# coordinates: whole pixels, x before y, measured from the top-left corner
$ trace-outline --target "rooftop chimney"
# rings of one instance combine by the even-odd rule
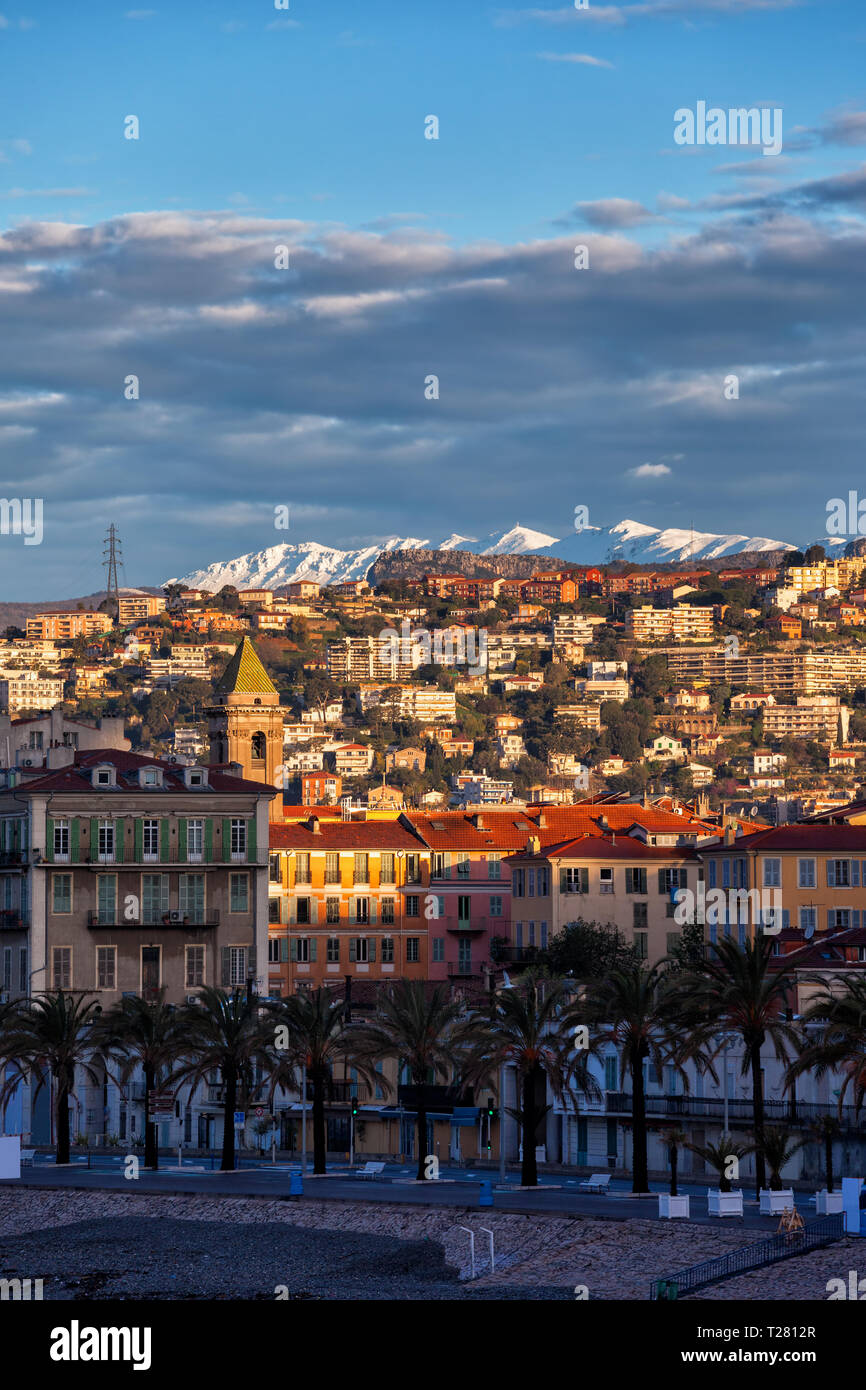
[[[309,827],[311,832],[315,835],[321,834],[320,823],[319,816],[313,815],[309,819]]]

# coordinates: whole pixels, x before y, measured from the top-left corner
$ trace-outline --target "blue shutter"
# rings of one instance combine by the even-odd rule
[[[292,962],[297,962],[297,940],[293,938],[290,942],[290,958]]]
[[[855,929],[859,929],[861,924],[861,911],[858,909],[852,909],[852,925]]]
[[[827,887],[836,887],[835,874],[835,867],[834,862],[829,859],[826,862]]]
[[[783,929],[788,929],[790,924],[790,913],[788,909],[782,909],[782,925]]]
[[[852,886],[859,886],[860,882],[860,862],[855,859],[850,862],[851,880]]]
[[[311,937],[309,944],[309,958],[311,962],[315,962],[317,958],[317,938]]]

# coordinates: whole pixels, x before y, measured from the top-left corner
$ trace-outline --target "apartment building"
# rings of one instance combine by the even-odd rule
[[[409,678],[422,662],[422,649],[417,643],[403,642],[387,637],[354,637],[328,645],[326,655],[328,676],[337,683],[355,685],[363,682],[380,681],[397,682]]]
[[[429,883],[429,851],[406,824],[384,820],[325,820],[312,811],[307,819],[271,825],[269,884],[269,992],[290,994],[300,988],[314,988],[349,975],[376,981],[391,977],[428,978],[428,919],[424,903]]]
[[[360,685],[356,693],[356,702],[362,714],[367,714],[373,706],[386,702],[390,716],[401,719],[411,719],[420,722],[453,722],[456,718],[456,691],[443,690],[438,687],[395,683],[391,685]]]
[[[788,736],[796,738],[846,743],[848,734],[850,712],[847,706],[841,704],[837,696],[798,696],[794,705],[778,704],[765,708],[763,715],[763,725],[765,736],[769,739],[778,739]]]
[[[56,708],[45,714],[18,720],[11,719],[9,715],[0,715],[0,768],[17,768],[29,776],[46,769],[56,769],[73,761],[75,753],[101,749],[130,750],[131,743],[124,735],[124,719],[106,717],[91,721],[71,717]]]
[[[104,1008],[129,991],[151,999],[165,986],[169,1002],[178,1004],[201,985],[264,985],[267,936],[267,806],[275,790],[216,770],[171,764],[111,749],[74,753],[74,761],[41,777],[17,781],[14,772],[0,792],[0,900],[4,905],[0,938],[14,964],[13,993],[57,989],[97,992]]]
[[[334,771],[342,777],[354,777],[366,775],[373,766],[374,756],[373,750],[369,746],[356,743],[346,743],[336,747],[330,755],[333,759]]]
[[[583,679],[579,678],[574,681],[574,690],[586,700],[602,702],[606,701],[625,702],[630,696],[629,682],[625,679],[609,678]]]
[[[0,707],[10,715],[26,710],[49,710],[62,701],[64,683],[63,679],[52,677],[41,677],[36,671],[27,670],[15,673],[8,672],[4,678],[0,680]]]
[[[120,596],[118,602],[118,626],[123,627],[154,618],[165,611],[167,599],[161,595],[140,594]]]
[[[859,582],[866,568],[866,557],[852,557],[824,561],[811,565],[789,567],[784,570],[783,581],[785,587],[794,588],[798,594],[811,592],[831,587],[844,590]]]
[[[842,692],[866,683],[866,650],[859,648],[837,648],[804,652],[786,652],[744,653],[737,657],[728,657],[722,647],[665,652],[669,672],[676,680],[691,683],[703,681],[710,684],[725,683],[764,691],[774,696]]]
[[[713,614],[711,608],[685,604],[677,604],[670,608],[657,609],[647,605],[627,611],[625,620],[627,636],[636,641],[657,641],[672,638],[677,641],[711,639],[714,625]]]
[[[27,639],[60,639],[73,640],[80,637],[96,636],[111,630],[113,624],[110,616],[105,613],[90,611],[49,611],[37,614],[27,619],[25,631]]]
[[[294,581],[287,586],[287,597],[293,600],[298,600],[315,599],[319,597],[321,587],[317,582],[306,580]]]

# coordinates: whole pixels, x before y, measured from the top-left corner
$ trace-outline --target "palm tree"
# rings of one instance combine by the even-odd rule
[[[782,1125],[770,1125],[764,1127],[761,1137],[761,1147],[770,1169],[769,1188],[776,1191],[782,1190],[783,1186],[781,1171],[785,1165],[809,1140],[804,1137],[795,1137],[789,1129]]]
[[[613,971],[592,986],[586,1001],[592,1018],[598,1029],[599,1044],[613,1044],[618,1052],[623,1070],[630,1073],[632,1086],[633,1154],[633,1193],[648,1192],[647,1132],[644,1063],[649,1061],[660,1081],[664,1063],[674,1065],[687,1082],[676,1055],[677,1038],[675,1017],[667,1008],[664,989],[666,965],[662,960],[648,969],[641,961],[635,961]]]
[[[686,1144],[687,1134],[681,1129],[675,1127],[670,1129],[666,1129],[663,1134],[663,1142],[668,1151],[670,1166],[670,1196],[678,1196],[677,1184],[679,1148]]]
[[[336,998],[332,990],[321,988],[291,996],[274,1007],[272,1015],[278,1049],[278,1061],[271,1074],[271,1095],[278,1087],[293,1088],[297,1085],[297,1068],[304,1067],[313,1091],[313,1106],[314,1174],[324,1174],[326,1170],[327,1142],[325,1116],[325,1102],[332,1085],[334,1063],[342,1059],[348,1066],[352,1051],[350,1030],[346,1025],[347,1005],[345,1000]],[[372,1059],[351,1055],[351,1062],[363,1083],[387,1088],[389,1083],[375,1071]]]
[[[80,992],[61,991],[42,995],[17,1009],[11,1014],[2,1044],[3,1055],[15,1070],[6,1080],[0,1092],[0,1103],[4,1103],[26,1072],[37,1078],[33,1095],[38,1095],[50,1074],[54,1084],[54,1103],[57,1165],[70,1162],[69,1098],[74,1092],[76,1066],[82,1067],[92,1084],[98,1079],[90,1060],[93,1053],[93,1025],[100,1013],[100,1005]]]
[[[841,1126],[834,1116],[826,1115],[809,1126],[810,1134],[823,1150],[826,1189],[829,1194],[834,1191],[834,1182],[833,1147],[834,1141],[841,1133]]]
[[[815,1041],[806,1043],[788,1070],[788,1079],[792,1081],[806,1071],[820,1079],[829,1072],[840,1072],[839,1109],[840,1113],[847,1094],[851,1091],[855,1113],[859,1113],[866,1098],[866,978],[862,974],[835,978],[823,986],[823,992],[815,996],[806,1012],[803,1023],[820,1027],[821,1031]]]
[[[766,1186],[766,1166],[761,1138],[764,1128],[764,1101],[761,1053],[764,1043],[770,1041],[779,1062],[787,1063],[798,1042],[797,1028],[785,1015],[796,977],[783,965],[771,970],[772,938],[763,935],[740,946],[733,937],[725,937],[710,946],[707,957],[672,981],[668,997],[669,1009],[680,1014],[684,1039],[679,1051],[680,1060],[698,1059],[718,1082],[711,1058],[720,1049],[719,1032],[737,1035],[744,1044],[741,1074],[751,1073],[753,1125],[756,1142],[756,1186],[759,1191]]]
[[[572,986],[564,980],[550,977],[541,971],[526,971],[516,986],[498,992],[490,1010],[472,1014],[459,1037],[467,1042],[466,1072],[478,1081],[489,1080],[498,1066],[513,1064],[520,1082],[520,1107],[511,1112],[520,1124],[522,1139],[521,1186],[537,1186],[536,1139],[539,1126],[551,1107],[545,1101],[547,1082],[557,1099],[566,1096],[570,1079],[575,1078],[576,1090],[594,1094],[599,1090],[588,1068],[588,1056],[595,1046],[574,1052],[573,1038],[576,1013],[571,1001]]]
[[[221,1171],[233,1171],[235,1166],[235,1146],[233,1116],[239,1097],[251,1090],[254,1068],[258,1065],[271,1067],[273,1060],[273,1030],[261,1015],[259,1001],[245,991],[235,989],[230,992],[210,986],[200,988],[196,1003],[178,1010],[177,1027],[183,1037],[185,1056],[172,1074],[170,1081],[179,1084],[187,1080],[196,1085],[206,1080],[210,1072],[218,1070],[224,1091]]]
[[[729,1172],[729,1165],[732,1158],[738,1161],[754,1150],[754,1145],[741,1141],[735,1141],[730,1134],[722,1134],[717,1142],[700,1145],[688,1143],[684,1146],[700,1157],[718,1173],[720,1192],[731,1192],[731,1176]]]
[[[417,1092],[418,1180],[427,1180],[427,1135],[428,1089],[437,1077],[444,1082],[453,1078],[460,1058],[456,1028],[463,1011],[462,1003],[450,999],[446,985],[436,984],[431,989],[425,981],[400,979],[389,990],[381,992],[377,1005],[377,1017],[353,1029],[353,1055],[371,1062],[377,1058],[392,1057],[407,1067]]]
[[[179,1025],[176,1007],[165,1004],[165,990],[161,989],[155,1002],[148,1002],[140,996],[124,997],[99,1019],[94,1031],[94,1040],[106,1059],[116,1058],[119,1066],[117,1083],[121,1089],[125,1088],[140,1065],[144,1075],[145,1143],[145,1168],[158,1170],[158,1125],[150,1121],[150,1100],[158,1082],[181,1054],[185,1045],[185,1037]]]

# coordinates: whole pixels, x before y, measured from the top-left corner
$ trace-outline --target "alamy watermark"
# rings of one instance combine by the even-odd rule
[[[706,101],[698,101],[694,112],[689,108],[679,108],[674,114],[674,141],[679,145],[717,145],[760,146],[764,156],[776,156],[782,151],[782,108],[732,108],[727,110],[715,107],[707,108]]]
[[[756,923],[765,935],[777,935],[782,928],[782,891],[778,888],[751,889],[739,888],[707,888],[703,881],[698,881],[696,893],[686,887],[674,890],[673,899],[675,903],[674,920],[680,926],[694,922],[712,925]]]
[[[487,670],[487,629],[437,629],[432,633],[426,629],[413,629],[408,620],[402,620],[400,632],[393,628],[384,628],[379,635],[383,656],[408,666],[429,665],[455,666],[465,665],[472,674],[481,674]]]
[[[830,498],[826,504],[827,519],[826,531],[829,536],[840,536],[844,535],[857,536],[866,535],[866,498],[860,500],[855,490],[849,490],[847,500],[842,498]]]
[[[43,535],[43,499],[12,499],[0,498],[0,535],[24,535],[24,545],[38,545],[42,543]]]

